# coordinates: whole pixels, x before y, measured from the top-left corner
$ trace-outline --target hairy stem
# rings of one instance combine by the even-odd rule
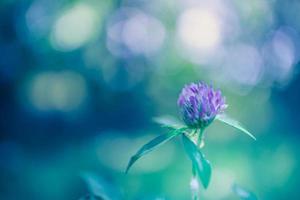
[[[201,148],[204,146],[204,140],[203,142],[204,138],[204,130],[206,129],[202,128],[200,129],[198,129],[199,134],[198,135],[197,145],[200,149]]]
[[[192,200],[200,200],[199,191],[199,183],[197,177],[196,170],[194,165],[192,165],[192,177],[191,184],[192,196]],[[194,135],[198,136],[196,143],[199,148],[202,148],[204,145],[204,140],[203,142],[204,136],[204,128],[200,129],[195,130]]]

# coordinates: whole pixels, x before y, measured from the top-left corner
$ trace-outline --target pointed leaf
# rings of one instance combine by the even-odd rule
[[[89,172],[82,172],[81,175],[82,178],[86,184],[89,191],[89,194],[82,198],[84,199],[99,200],[97,199],[108,200],[116,200],[121,198],[121,195],[117,188],[110,182],[109,182],[100,176],[97,175],[97,174]]]
[[[207,188],[209,184],[211,176],[211,166],[208,160],[206,160],[204,156],[200,150],[188,137],[183,134],[183,142],[185,150],[190,159],[191,159],[193,167],[193,170],[195,170],[199,177],[201,182],[205,189],[206,188]]]
[[[146,144],[133,156],[131,158],[126,169],[126,173],[127,173],[133,164],[141,157],[147,154],[155,149],[161,145],[167,142],[176,136],[184,132],[187,128],[181,128],[172,131],[169,133],[161,135],[155,138]]]
[[[172,129],[176,129],[181,128],[186,126],[180,122],[180,121],[175,118],[174,117],[165,115],[166,116],[161,116],[153,118],[153,121],[161,125],[161,126],[166,127]]]
[[[238,120],[233,119],[226,115],[217,115],[216,118],[217,120],[237,129],[243,132],[249,136],[253,139],[256,140],[255,136],[253,135],[247,130],[242,126],[242,124],[237,121]]]
[[[241,200],[257,200],[257,198],[255,194],[240,186],[235,184],[236,185],[233,185],[232,189],[235,194],[240,197]]]

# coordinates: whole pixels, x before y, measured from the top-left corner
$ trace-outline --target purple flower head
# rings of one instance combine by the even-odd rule
[[[189,127],[193,127],[202,128],[207,126],[213,121],[217,114],[221,113],[225,110],[227,106],[225,102],[225,98],[222,95],[220,90],[215,90],[210,86],[202,82],[197,83],[192,83],[184,87],[181,92],[177,103],[180,109],[180,113],[184,121]]]

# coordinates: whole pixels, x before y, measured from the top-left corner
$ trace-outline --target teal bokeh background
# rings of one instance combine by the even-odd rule
[[[243,2],[236,0],[220,1],[172,0],[134,0],[130,1],[112,0],[72,0],[29,0],[25,1],[1,0],[0,5],[0,194],[0,199],[78,199],[89,192],[89,185],[84,180],[100,179],[99,184],[105,184],[118,199],[168,199],[181,200],[190,198],[191,163],[183,152],[181,140],[174,140],[139,161],[128,175],[123,174],[129,158],[139,147],[150,139],[166,131],[151,121],[153,117],[164,115],[178,116],[177,98],[182,87],[189,82],[202,80],[222,90],[227,99],[228,106],[227,113],[242,122],[257,138],[256,142],[235,130],[216,122],[207,129],[205,152],[213,167],[212,183],[207,191],[202,190],[203,199],[238,199],[231,191],[231,184],[239,183],[257,194],[263,200],[299,199],[299,162],[300,78],[299,74],[300,42],[300,1],[284,0]]]

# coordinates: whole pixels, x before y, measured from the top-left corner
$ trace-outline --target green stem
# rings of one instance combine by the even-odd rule
[[[197,142],[197,146],[200,148],[202,147],[200,146],[204,138],[204,130],[206,129],[202,128],[197,130],[199,131],[199,133]]]
[[[196,170],[194,164],[192,164],[192,173],[193,177],[196,177]]]
[[[198,133],[198,137],[196,142],[198,147],[201,148],[201,144],[203,141],[204,137],[203,133],[204,135],[204,131],[205,129],[203,128],[201,129],[199,129],[195,130],[194,134],[193,135]],[[200,200],[199,193],[199,191],[192,191],[192,200]],[[191,177],[195,178],[197,177],[195,176],[197,176],[195,167],[192,163],[192,174],[193,176]]]

